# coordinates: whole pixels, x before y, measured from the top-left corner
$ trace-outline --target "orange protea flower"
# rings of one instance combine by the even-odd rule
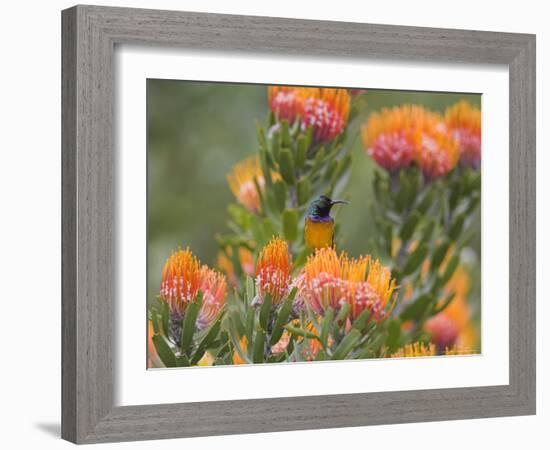
[[[247,209],[252,212],[257,213],[261,211],[260,197],[254,180],[256,179],[259,188],[262,192],[266,183],[262,172],[258,155],[251,156],[234,165],[230,172],[227,176],[227,180],[231,190],[238,202],[242,204]]]
[[[379,113],[372,113],[367,122],[362,128],[362,139],[367,152],[379,165],[390,172],[396,172],[412,163],[414,154],[414,131],[426,114],[426,110],[419,106],[407,105],[389,109],[385,108]]]
[[[321,248],[316,250],[315,254],[309,257],[306,264],[301,273],[298,280],[300,301],[305,302],[318,314],[322,315],[326,309],[330,307],[337,311],[344,302],[350,303],[351,309],[350,316],[353,321],[367,308],[371,313],[371,318],[379,320],[388,314],[388,306],[392,307],[390,300],[395,289],[395,281],[391,277],[389,269],[381,265],[379,261],[367,256],[356,259],[350,258],[343,252],[339,257],[333,248]]]
[[[435,356],[436,352],[436,348],[434,344],[430,343],[427,345],[421,342],[416,342],[404,346],[391,355],[392,358],[415,357]]]
[[[197,322],[197,326],[199,330],[207,327],[215,320],[225,303],[225,299],[227,291],[227,285],[225,277],[221,274],[211,269],[206,266],[202,266],[200,274],[201,281],[200,284],[200,290],[203,295],[202,303]]]
[[[432,179],[444,175],[454,168],[458,160],[459,152],[457,143],[450,132],[446,130],[439,115],[429,111],[419,105],[404,105],[388,109],[384,109],[379,113],[372,113],[367,122],[362,128],[362,134],[363,142],[368,154],[382,167],[392,173],[409,166],[414,160],[427,177]]]
[[[460,160],[463,165],[477,169],[480,167],[481,157],[481,113],[479,109],[475,108],[467,102],[463,100],[448,108],[445,113],[445,125],[458,142],[460,151]]]
[[[470,319],[470,308],[467,301],[467,297],[470,287],[470,281],[468,273],[464,268],[459,266],[445,287],[446,294],[454,293],[455,297],[447,307],[438,314],[430,318],[424,325],[424,329],[431,333],[431,340],[441,350],[452,347],[457,341],[462,333],[466,331],[468,327]]]
[[[301,88],[285,86],[270,86],[268,89],[268,101],[270,110],[281,120],[286,120],[290,123],[292,123],[299,117],[303,116],[304,106],[305,100],[308,96],[309,88]]]
[[[185,250],[180,250],[173,252],[166,262],[162,274],[162,278],[160,290],[160,297],[167,302],[171,312],[182,316],[186,308],[187,304],[195,299],[201,284],[201,265],[197,259],[188,248]]]
[[[278,237],[274,237],[262,250],[259,255],[256,267],[256,292],[258,302],[263,302],[265,295],[269,294],[274,305],[281,303],[288,295],[292,284],[291,271],[291,259],[287,243]]]
[[[414,159],[416,163],[420,168],[425,176],[430,179],[438,178],[445,175],[451,171],[456,165],[460,156],[460,151],[458,146],[458,142],[443,124],[440,116],[434,113],[429,113],[416,130],[414,135],[415,149]]]
[[[346,89],[315,88],[313,94],[306,99],[304,106],[304,111],[302,121],[302,128],[305,129],[312,125],[314,131],[314,137],[317,142],[328,142],[332,140],[344,130],[348,119],[350,107],[350,95]]]
[[[313,128],[314,139],[318,142],[327,142],[332,140],[344,130],[349,116],[350,104],[351,97],[347,89],[321,88],[303,88],[283,86],[270,86],[268,90],[268,101],[270,109],[276,114],[279,119],[284,119],[291,123],[295,122],[299,117],[301,121],[301,128],[305,130],[311,125]]]

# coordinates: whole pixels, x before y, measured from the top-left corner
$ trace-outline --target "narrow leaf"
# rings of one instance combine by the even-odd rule
[[[157,334],[152,337],[152,340],[158,355],[166,367],[176,367],[176,359],[174,354],[172,350],[165,340],[162,336]]]
[[[268,327],[269,318],[271,310],[272,302],[271,295],[266,294],[261,305],[259,317],[260,326],[262,327],[264,331],[267,331]]]
[[[282,177],[285,182],[290,185],[295,185],[295,173],[294,164],[292,158],[291,151],[287,148],[283,148],[280,153],[280,159],[279,163],[280,171]]]
[[[264,353],[265,335],[262,330],[257,330],[256,337],[254,342],[253,359],[253,363],[264,363]]]
[[[352,329],[344,338],[340,343],[334,352],[331,359],[336,360],[342,360],[346,358],[346,357],[360,339],[362,334],[356,329]]]
[[[286,209],[283,213],[283,232],[285,239],[289,241],[293,241],[297,238],[298,232],[298,215],[296,210],[292,209]]]

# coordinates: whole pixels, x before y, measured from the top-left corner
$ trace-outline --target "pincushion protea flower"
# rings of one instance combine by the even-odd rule
[[[261,212],[260,195],[254,181],[255,179],[261,191],[263,191],[265,186],[265,180],[260,166],[259,155],[249,157],[234,165],[230,172],[227,176],[227,180],[231,190],[238,202],[242,204],[245,208],[254,213]]]
[[[160,290],[160,297],[167,302],[171,313],[182,316],[188,303],[195,300],[201,284],[201,265],[198,259],[197,259],[188,248],[185,250],[179,250],[172,253],[166,262],[162,274],[162,278]]]
[[[203,294],[202,304],[197,321],[197,327],[199,330],[204,329],[210,325],[217,317],[224,305],[227,291],[227,285],[225,277],[221,274],[211,269],[204,265],[201,269],[200,275],[201,281],[200,286],[200,290]]]
[[[199,329],[206,327],[214,320],[224,304],[227,290],[225,277],[206,266],[201,266],[199,260],[187,249],[173,252],[166,262],[163,271],[160,292],[160,298],[168,304],[172,320],[176,322],[181,321],[185,313],[188,304],[196,300],[198,293],[201,292],[203,297],[202,304],[197,323]]]
[[[445,175],[453,169],[458,161],[459,153],[458,144],[454,137],[444,126],[442,117],[417,105],[404,105],[388,109],[384,109],[379,113],[371,114],[368,121],[362,128],[362,134],[363,142],[368,154],[382,167],[391,173],[395,173],[415,162],[427,178],[432,179]]]
[[[351,97],[347,89],[321,88],[303,88],[283,86],[269,86],[268,91],[268,101],[271,111],[280,119],[284,119],[293,124],[297,119],[301,120],[302,131],[312,125],[314,138],[318,142],[329,142],[341,133],[345,128],[349,115]]]
[[[445,127],[440,116],[434,113],[429,113],[424,118],[415,131],[415,150],[414,159],[426,178],[431,179],[435,179],[443,176],[449,173],[457,164],[460,154],[457,141],[453,136]]]
[[[291,267],[292,264],[287,243],[278,237],[274,237],[262,250],[259,255],[256,267],[256,291],[257,297],[255,301],[261,304],[268,293],[271,297],[272,304],[276,305],[281,303],[288,295],[292,286]]]
[[[436,356],[436,348],[434,344],[430,343],[427,345],[421,342],[417,342],[403,346],[390,356],[393,358],[421,357],[430,356]]]
[[[304,105],[305,100],[308,96],[309,88],[302,88],[286,86],[270,86],[268,89],[268,102],[270,110],[281,120],[286,120],[290,123],[294,123],[295,120],[303,115]]]
[[[463,165],[476,169],[480,168],[481,156],[481,113],[479,109],[475,108],[466,101],[463,100],[455,104],[446,110],[445,115],[445,125],[450,131],[458,142],[460,150],[460,160]]]
[[[418,122],[425,114],[425,110],[419,106],[405,105],[404,106],[387,109],[371,114],[367,122],[362,128],[362,139],[367,152],[381,167],[392,173],[410,165],[413,161],[414,151],[414,131]]]
[[[337,311],[345,301],[351,306],[350,317],[352,321],[356,318],[366,309],[370,310],[372,320],[379,320],[385,317],[392,306],[391,299],[396,286],[389,269],[381,265],[379,261],[367,256],[356,259],[350,258],[343,252],[339,257],[333,248],[322,248],[316,250],[315,254],[309,257],[298,279],[299,293],[300,300],[310,306],[316,314],[323,315],[326,309],[330,307]]]

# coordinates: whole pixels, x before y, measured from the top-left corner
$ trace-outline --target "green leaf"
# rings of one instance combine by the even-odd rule
[[[440,243],[434,251],[431,260],[431,270],[437,270],[440,266],[447,253],[450,246],[450,241],[446,240]]]
[[[460,258],[458,254],[455,254],[451,259],[447,265],[443,274],[439,279],[439,284],[440,286],[444,286],[450,279],[454,273],[460,261]]]
[[[254,329],[255,319],[255,309],[251,306],[250,305],[247,309],[246,318],[246,335],[248,342],[252,342],[252,337]]]
[[[282,336],[284,330],[284,326],[288,321],[293,305],[293,298],[287,298],[279,310],[273,328],[270,341],[270,345],[275,345],[279,341]]]
[[[311,176],[315,176],[320,168],[325,155],[325,149],[326,148],[322,147],[317,150],[317,151],[315,155],[312,167],[310,171]]]
[[[274,157],[278,162],[280,158],[280,134],[279,130],[274,130],[271,136],[271,151]]]
[[[332,323],[334,315],[334,311],[332,308],[328,308],[326,311],[321,323],[320,340],[324,348],[327,348],[328,342],[328,338],[330,327]]]
[[[291,152],[288,148],[283,148],[280,153],[280,159],[279,163],[280,171],[282,177],[285,182],[290,185],[295,185],[295,172],[294,165]]]
[[[400,236],[403,241],[408,241],[412,236],[420,219],[420,215],[416,212],[413,212],[405,222],[402,227],[400,231]]]
[[[306,147],[308,150],[311,145],[313,140],[313,135],[314,129],[312,125],[309,125],[307,129],[305,134],[306,140]]]
[[[341,160],[332,178],[333,183],[334,183],[340,179],[350,167],[351,166],[352,158],[351,154],[348,154]]]
[[[287,241],[293,241],[297,238],[298,232],[298,215],[296,210],[292,209],[286,209],[283,213],[283,218],[282,216],[283,224],[283,233]]]
[[[266,187],[270,187],[272,184],[271,170],[267,158],[267,153],[264,151],[260,151],[260,165],[262,170],[262,174],[265,182]],[[255,177],[256,183],[256,188],[260,196],[263,190],[262,189],[257,182],[257,180]]]
[[[346,357],[356,344],[357,344],[361,337],[361,333],[356,329],[351,329],[350,331],[344,338],[337,347],[334,352],[331,359],[334,360],[342,360],[346,358]]]
[[[370,316],[370,312],[367,308],[361,312],[361,313],[353,322],[353,323],[352,327],[356,329],[362,333],[363,334],[369,321]]]
[[[160,326],[159,322],[161,315],[157,312],[156,308],[151,308],[149,312],[150,312],[150,319],[153,326],[153,330],[154,334],[159,334],[160,332]]]
[[[221,328],[221,317],[218,317],[214,323],[210,327],[208,331],[204,337],[200,342],[194,355],[193,356],[191,363],[193,365],[197,364],[204,354],[206,350],[218,335]]]
[[[254,280],[250,276],[246,276],[246,290],[247,304],[249,305],[251,304],[253,300],[255,295]]]
[[[424,215],[428,210],[432,204],[434,199],[434,189],[430,189],[425,192],[416,208],[419,214]]]
[[[256,125],[257,138],[259,143],[262,148],[262,149],[267,150],[267,142],[266,138],[265,131],[262,126],[258,123]]]
[[[264,331],[267,331],[268,327],[269,318],[271,310],[272,303],[271,294],[266,294],[261,305],[260,310],[259,319],[260,325]]]
[[[306,177],[302,177],[299,181],[297,185],[297,198],[299,206],[306,204],[310,199],[311,195],[310,188],[310,182]]]
[[[287,120],[282,120],[280,123],[281,129],[280,127],[281,133],[281,143],[283,147],[289,148],[291,145],[290,133],[289,124]]]
[[[158,355],[166,367],[176,367],[176,359],[174,354],[172,350],[164,338],[160,335],[157,334],[152,337],[152,340]]]
[[[401,275],[406,276],[412,273],[418,269],[424,260],[428,252],[428,246],[425,244],[420,244],[409,256],[402,270]]]
[[[386,345],[388,348],[388,353],[392,354],[399,347],[401,332],[401,324],[399,320],[395,319],[389,322],[388,327],[388,336],[386,340]]]
[[[451,226],[449,230],[449,238],[452,240],[456,240],[462,231],[465,219],[465,214],[461,214],[456,217]]]
[[[333,174],[334,174],[339,164],[337,160],[333,159],[334,160],[331,160],[326,169],[324,175],[324,179],[327,181],[331,179]]]
[[[300,170],[304,168],[307,155],[307,139],[304,135],[300,135],[297,140],[297,147],[295,159],[295,165],[296,169]]]
[[[315,334],[307,330],[295,327],[291,325],[286,325],[284,328],[293,335],[312,339],[319,340],[321,339]]]
[[[420,242],[428,243],[432,241],[433,236],[436,223],[434,219],[429,219],[422,229],[422,232]]]
[[[336,318],[337,324],[341,327],[345,322],[348,317],[351,310],[351,307],[349,303],[345,302],[341,305],[341,306]]]
[[[163,334],[166,336],[170,336],[170,316],[168,304],[165,301],[161,300],[160,303],[161,322]]]
[[[176,367],[188,367],[190,366],[190,362],[189,359],[186,354],[181,354],[177,356],[176,357]]]
[[[413,300],[405,306],[399,317],[404,322],[408,320],[417,320],[425,315],[425,311],[433,304],[434,300],[434,296],[431,294],[423,294]]]
[[[202,301],[202,294],[198,293],[197,297],[194,302],[189,303],[186,309],[184,318],[183,323],[180,345],[182,353],[187,353],[187,350],[192,341],[196,326],[196,320],[201,307]]]
[[[254,343],[253,358],[253,363],[264,363],[264,353],[265,335],[262,330],[257,330],[255,339]]]
[[[279,212],[282,212],[284,209],[286,204],[287,190],[285,183],[279,180],[273,184],[273,192],[274,196],[275,204]]]

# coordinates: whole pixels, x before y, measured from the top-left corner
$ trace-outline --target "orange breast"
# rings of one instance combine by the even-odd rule
[[[305,218],[304,236],[306,245],[311,249],[315,249],[325,247],[333,247],[334,229],[334,220],[326,221],[315,221],[309,218]]]

